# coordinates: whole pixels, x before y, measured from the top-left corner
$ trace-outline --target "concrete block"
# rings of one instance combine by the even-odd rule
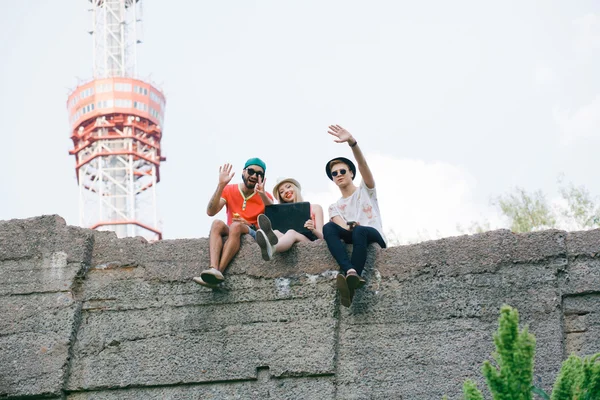
[[[562,293],[566,296],[570,295],[592,293],[600,293],[600,258],[590,258],[586,256],[571,257],[568,266],[560,275],[561,289]]]
[[[593,355],[600,352],[600,292],[583,295],[565,297],[563,303],[565,319],[565,328],[566,344],[565,355],[567,356],[573,353],[582,356]]]
[[[0,261],[7,260],[18,260],[26,258],[32,258],[53,253],[62,252],[66,253],[66,262],[82,262],[86,260],[93,244],[93,238],[92,231],[75,227],[67,226],[63,218],[56,215],[48,215],[29,219],[0,221]]]
[[[136,399],[159,400],[175,400],[204,399],[224,400],[237,399],[242,400],[251,399],[296,400],[335,399],[335,382],[332,376],[275,378],[269,377],[269,370],[258,370],[256,379],[238,382],[221,382],[213,384],[185,385],[174,387],[137,388],[103,391],[71,393],[66,400],[132,400]]]

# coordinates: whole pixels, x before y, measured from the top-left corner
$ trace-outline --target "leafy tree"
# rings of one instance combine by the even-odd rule
[[[496,198],[492,203],[499,207],[500,211],[510,222],[510,229],[516,232],[526,232],[557,227],[568,230],[582,230],[600,227],[600,202],[597,197],[593,197],[584,186],[576,186],[572,183],[563,183],[562,178],[559,178],[559,192],[564,204],[549,205],[545,195],[540,190],[530,193],[520,187],[516,187],[512,192]]]
[[[503,215],[509,218],[511,222],[510,229],[514,232],[528,232],[536,230],[553,228],[556,224],[556,218],[548,204],[544,194],[539,190],[531,194],[521,187],[516,187],[513,192],[499,197],[496,199],[495,203],[500,209]]]
[[[562,201],[549,202],[545,194],[541,191],[529,192],[521,187],[516,187],[506,194],[497,197],[492,200],[492,204],[496,206],[501,214],[509,220],[509,228],[514,232],[521,233],[553,228],[568,230],[582,230],[600,227],[600,198],[592,196],[584,186],[576,186],[572,183],[563,183],[562,178],[558,180],[559,186],[559,191]],[[388,246],[395,246],[403,244],[411,244],[443,237],[439,232],[431,234],[425,230],[420,230],[415,237],[408,240],[391,230],[386,233],[388,240]],[[456,229],[459,234],[476,234],[499,228],[497,225],[493,227],[489,220],[475,221],[465,225],[457,224]]]
[[[586,229],[598,227],[600,222],[600,206],[598,206],[595,199],[593,199],[588,190],[584,186],[575,187],[571,182],[568,185],[559,187],[562,198],[567,202],[567,208],[560,211],[562,215],[569,220],[574,222],[576,229]]]

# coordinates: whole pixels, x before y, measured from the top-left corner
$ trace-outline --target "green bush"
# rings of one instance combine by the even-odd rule
[[[600,359],[600,353],[590,357],[580,358],[575,355],[571,355],[562,365],[561,370],[554,385],[551,398],[553,400],[600,400],[600,364],[595,361]]]
[[[590,357],[581,358],[572,354],[563,364],[553,388],[551,397],[539,388],[533,386],[533,367],[535,352],[535,337],[525,328],[520,332],[518,328],[519,318],[518,311],[504,304],[500,312],[498,331],[494,335],[494,340],[496,351],[492,354],[497,366],[487,361],[483,363],[482,372],[494,400],[532,400],[534,393],[545,399],[552,400],[600,400],[600,361],[600,353]],[[483,395],[472,380],[467,380],[463,385],[464,400],[483,400]]]

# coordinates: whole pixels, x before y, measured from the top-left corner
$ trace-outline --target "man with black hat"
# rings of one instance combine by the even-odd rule
[[[211,217],[215,215],[226,205],[227,223],[220,220],[214,220],[210,230],[209,245],[210,268],[201,272],[200,277],[194,277],[193,281],[205,287],[215,288],[224,281],[223,273],[240,248],[242,234],[250,234],[255,240],[256,236],[257,216],[264,213],[265,201],[272,203],[273,197],[268,193],[264,192],[264,181],[266,165],[260,158],[251,158],[245,164],[242,173],[243,183],[235,184],[229,184],[234,175],[231,164],[226,164],[219,168],[219,180],[217,188],[210,200],[207,207],[207,214]],[[225,235],[227,239],[223,242]]]
[[[339,187],[342,197],[329,207],[330,222],[323,226],[323,236],[331,253],[336,260],[342,270],[337,277],[337,287],[340,292],[342,306],[350,307],[355,289],[364,286],[365,280],[361,277],[367,256],[367,246],[371,243],[378,243],[382,248],[386,248],[374,179],[356,139],[345,129],[338,125],[333,125],[329,127],[328,133],[336,137],[335,142],[340,143],[348,143],[352,151],[362,177],[362,181],[358,187],[353,184],[356,173],[356,167],[352,161],[343,157],[337,157],[329,161],[326,165],[326,174]],[[348,257],[345,246],[342,242],[353,245],[352,257]]]

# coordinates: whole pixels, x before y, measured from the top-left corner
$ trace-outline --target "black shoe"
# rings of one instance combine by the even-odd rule
[[[358,289],[363,287],[366,283],[365,279],[364,279],[355,272],[351,271],[346,274],[346,279],[348,286],[351,290],[354,289]]]
[[[352,300],[353,294],[353,290],[350,289],[346,280],[346,277],[341,273],[339,273],[336,278],[337,288],[340,294],[340,301],[342,305],[346,307],[350,307]]]
[[[267,216],[263,214],[260,214],[257,219],[259,228],[264,231],[268,239],[271,246],[275,246],[278,242],[278,238],[273,231],[271,222]]]

